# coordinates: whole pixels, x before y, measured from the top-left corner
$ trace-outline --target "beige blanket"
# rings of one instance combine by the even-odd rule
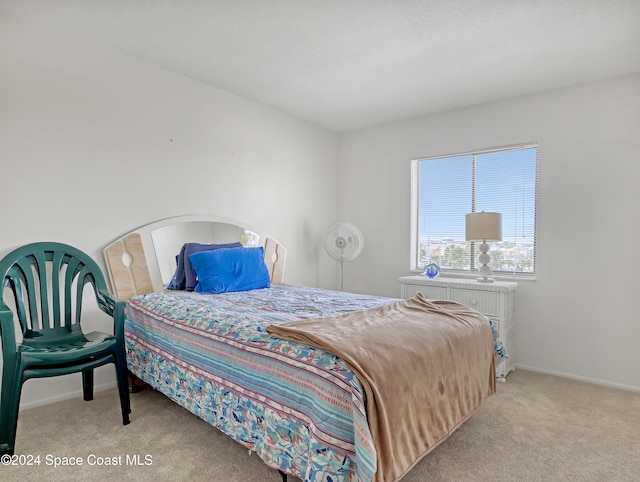
[[[268,327],[267,331],[276,336],[322,348],[341,357],[358,376],[366,392],[368,421],[377,453],[376,482],[398,481],[425,455],[443,441],[471,415],[484,399],[495,392],[495,380],[493,339],[489,323],[481,314],[463,305],[448,301],[428,301],[419,293],[415,298],[399,301],[380,307],[327,318],[303,320]]]

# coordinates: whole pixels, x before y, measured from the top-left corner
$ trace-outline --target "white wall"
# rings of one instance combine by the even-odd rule
[[[518,366],[640,391],[640,325],[638,268],[633,259],[640,239],[640,158],[640,74],[503,101],[343,134],[340,138],[338,205],[338,217],[356,223],[363,231],[366,243],[363,255],[345,267],[345,289],[382,295],[399,296],[398,277],[409,274],[409,245],[410,159],[530,141],[538,141],[539,185],[537,281],[519,281],[516,306],[518,352],[516,362]]]
[[[290,248],[285,282],[321,286],[330,285],[336,277],[335,265],[320,263],[322,232],[336,215],[336,189],[337,135],[274,110],[169,73],[95,45],[83,44],[61,32],[48,32],[2,15],[0,19],[0,215],[0,257],[19,245],[44,240],[66,242],[90,253],[103,267],[102,248],[121,234],[151,221],[182,214],[208,214],[237,219],[271,235]],[[30,380],[25,386],[22,407],[56,399],[80,390],[80,377],[73,375],[62,380]],[[97,373],[97,385],[113,382],[111,365]],[[104,329],[108,320],[100,319],[95,326]]]

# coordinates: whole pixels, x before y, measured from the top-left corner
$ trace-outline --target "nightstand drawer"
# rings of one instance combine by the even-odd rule
[[[426,298],[430,300],[447,300],[447,289],[442,287],[433,287],[421,286],[418,291],[421,291]]]
[[[432,300],[441,299],[447,299],[447,289],[443,287],[437,287],[421,285],[403,285],[403,292],[402,294],[404,298],[411,298],[415,296],[419,292],[423,294],[425,298]]]
[[[466,305],[485,315],[500,315],[500,307],[499,293],[495,292],[483,292],[475,290],[461,289],[451,289],[451,298],[453,300]]]

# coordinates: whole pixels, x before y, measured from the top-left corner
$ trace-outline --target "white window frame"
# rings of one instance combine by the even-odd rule
[[[419,265],[419,254],[420,238],[419,229],[420,177],[419,168],[421,161],[450,158],[462,156],[473,156],[526,149],[536,149],[535,175],[534,223],[533,242],[534,253],[533,258],[533,272],[493,270],[494,277],[535,279],[537,270],[537,227],[538,195],[539,145],[535,142],[525,143],[470,151],[451,154],[440,155],[416,158],[411,160],[411,198],[410,267],[411,271],[424,272],[424,266]],[[455,276],[477,276],[477,249],[475,249],[474,243],[470,243],[471,259],[471,269],[441,269],[441,272]],[[476,212],[475,203],[475,193],[472,187],[472,200],[468,212]]]

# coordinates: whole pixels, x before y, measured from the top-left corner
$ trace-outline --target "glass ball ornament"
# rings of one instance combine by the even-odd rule
[[[424,275],[428,277],[429,278],[435,278],[439,275],[440,271],[438,264],[432,262],[425,267]]]

